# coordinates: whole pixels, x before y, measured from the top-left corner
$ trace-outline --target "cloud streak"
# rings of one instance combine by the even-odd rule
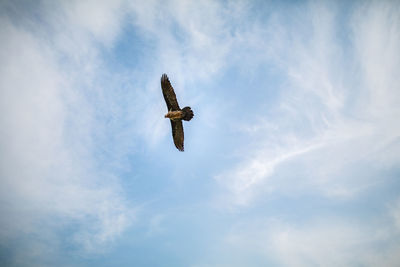
[[[232,228],[225,240],[225,244],[220,246],[233,251],[246,251],[245,255],[233,253],[240,256],[232,262],[243,260],[239,257],[262,258],[261,262],[268,261],[275,265],[284,266],[298,266],[321,265],[328,266],[347,265],[360,265],[371,266],[382,264],[386,266],[395,266],[399,259],[398,254],[399,247],[398,232],[393,226],[392,222],[374,220],[370,226],[357,221],[348,221],[333,217],[316,220],[311,220],[304,224],[293,224],[277,219],[270,219],[239,223]],[[382,243],[391,244],[388,246],[381,246]],[[253,249],[248,250],[249,246]]]
[[[366,225],[360,220],[377,216],[375,210],[357,209],[366,198],[375,200],[377,194],[393,183],[399,161],[399,77],[400,18],[398,5],[388,2],[353,3],[344,10],[341,4],[309,2],[290,5],[267,3],[261,8],[253,3],[244,1],[229,3],[214,1],[186,2],[177,1],[149,1],[144,4],[138,1],[72,1],[55,5],[45,1],[28,10],[22,4],[6,3],[0,15],[1,36],[7,36],[0,45],[0,127],[1,163],[0,211],[0,246],[13,251],[11,262],[20,265],[58,265],[64,251],[85,255],[89,252],[103,252],[138,221],[147,231],[142,240],[137,232],[124,238],[134,242],[158,241],[149,250],[169,255],[185,237],[176,235],[202,231],[201,244],[216,244],[206,248],[210,256],[205,259],[198,257],[198,266],[232,266],[232,250],[236,265],[307,265],[395,264],[398,260],[398,201],[391,192],[373,202],[383,218]],[[160,119],[165,110],[159,83],[160,74],[165,72],[170,76],[181,102],[194,106],[197,118],[193,123],[192,153],[188,151],[182,158],[166,157],[163,148],[164,141],[171,138],[168,121]],[[307,211],[309,199],[329,203],[324,211]],[[175,254],[174,259],[196,264],[196,251],[190,260]],[[357,214],[353,216],[340,203],[356,206]],[[147,203],[145,212],[139,213],[142,203]],[[385,249],[373,250],[384,243]],[[164,242],[168,248],[161,252]]]
[[[341,40],[337,34],[339,25],[337,19],[339,15],[337,8],[330,8],[324,4],[309,3],[306,17],[298,14],[296,19],[311,27],[304,27],[303,31],[282,33],[275,46],[278,53],[273,59],[285,72],[289,79],[278,105],[271,107],[265,116],[258,119],[259,123],[254,126],[244,125],[242,129],[253,129],[252,134],[259,144],[254,153],[241,153],[244,157],[233,170],[220,174],[215,178],[230,188],[238,203],[248,203],[254,194],[249,192],[260,190],[260,183],[265,188],[282,188],[279,184],[280,173],[276,171],[279,166],[290,168],[291,164],[299,163],[310,167],[305,179],[295,182],[296,186],[302,183],[307,184],[327,195],[352,194],[359,191],[347,191],[350,186],[349,182],[337,177],[344,175],[343,170],[350,165],[365,164],[384,156],[383,148],[391,143],[398,150],[396,142],[400,133],[399,128],[392,123],[400,109],[392,102],[399,97],[398,75],[394,73],[400,60],[394,47],[398,44],[399,29],[398,16],[384,4],[370,2],[351,14],[342,31],[348,34],[346,38],[348,45],[340,47]],[[367,180],[357,180],[361,188],[372,181]],[[390,160],[398,162],[399,157],[395,156]],[[281,43],[289,44],[285,47],[281,47]],[[365,11],[369,16],[361,16]],[[354,57],[348,55],[355,51]],[[278,60],[284,57],[287,61]]]
[[[115,29],[97,27],[102,25],[98,20],[91,24],[83,18],[87,15],[83,7],[67,8],[65,10],[80,11],[74,14],[55,13],[47,12],[50,4],[40,3],[44,22],[31,20],[27,17],[21,17],[20,26],[13,23],[14,18],[3,14],[1,18],[2,24],[1,35],[7,37],[1,45],[1,58],[3,63],[0,71],[1,91],[1,185],[1,246],[23,239],[26,255],[15,255],[20,264],[44,264],[41,260],[54,256],[49,248],[61,245],[53,235],[57,232],[62,232],[73,228],[71,238],[64,241],[74,246],[78,244],[88,251],[94,252],[105,246],[130,225],[135,217],[134,208],[125,199],[117,177],[105,168],[99,168],[94,152],[100,141],[95,132],[103,126],[93,115],[93,110],[84,94],[84,89],[89,89],[95,75],[92,71],[97,62],[96,55],[89,47],[93,44],[90,36],[108,44],[113,37]],[[95,17],[108,20],[114,11],[107,6],[98,5],[101,14]],[[57,27],[68,27],[62,33],[67,35],[51,34],[52,30],[60,31]],[[78,45],[82,49],[78,52],[66,43]],[[77,28],[86,28],[84,32],[71,32]],[[33,35],[30,29],[33,24],[37,30]],[[83,72],[79,73],[74,69],[83,66]],[[47,29],[45,23],[49,23],[55,28]],[[78,83],[87,85],[76,88]],[[71,21],[80,24],[74,26]],[[80,60],[87,60],[84,64]],[[17,8],[11,4],[11,8]]]

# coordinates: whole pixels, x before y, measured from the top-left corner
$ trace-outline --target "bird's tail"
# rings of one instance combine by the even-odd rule
[[[183,114],[183,118],[181,119],[188,121],[189,121],[193,118],[194,114],[192,110],[188,105],[186,108],[185,106],[182,110]]]

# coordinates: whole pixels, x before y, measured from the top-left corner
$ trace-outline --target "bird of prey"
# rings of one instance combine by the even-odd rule
[[[169,112],[165,116],[165,118],[169,118],[171,123],[173,140],[176,147],[179,151],[184,151],[184,134],[182,120],[190,121],[193,118],[194,114],[192,110],[189,106],[180,109],[174,90],[166,74],[163,74],[161,78],[161,86],[164,98]]]

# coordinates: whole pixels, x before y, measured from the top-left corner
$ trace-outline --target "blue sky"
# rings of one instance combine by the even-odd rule
[[[0,6],[0,104],[0,266],[187,266],[198,267],[231,266],[396,266],[400,261],[400,53],[400,4],[394,1],[120,1],[1,1]],[[169,121],[164,116],[166,109],[160,86],[160,76],[167,73],[175,89],[181,106],[191,105],[195,114],[194,120],[185,123],[185,152],[181,153],[173,145]]]

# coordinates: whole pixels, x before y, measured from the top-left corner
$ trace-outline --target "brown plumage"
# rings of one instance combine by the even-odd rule
[[[190,121],[194,116],[193,112],[190,107],[185,107],[182,109],[180,109],[174,90],[166,74],[163,74],[161,78],[161,86],[164,98],[169,112],[165,116],[165,118],[169,118],[171,122],[172,134],[175,146],[179,151],[184,151],[184,134],[182,120]]]

